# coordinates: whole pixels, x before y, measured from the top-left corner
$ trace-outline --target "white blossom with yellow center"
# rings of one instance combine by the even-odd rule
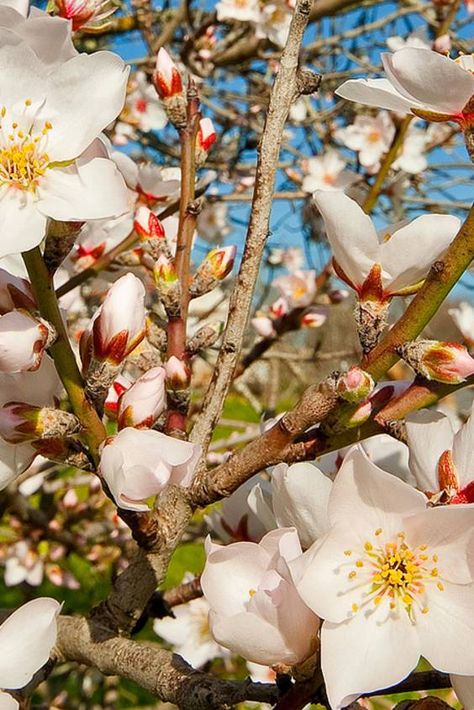
[[[48,218],[64,221],[84,221],[118,216],[127,210],[127,191],[123,180],[115,165],[108,157],[103,143],[97,139],[103,129],[119,114],[124,102],[128,71],[120,58],[109,52],[99,52],[93,55],[77,55],[57,66],[48,66],[41,61],[33,49],[24,44],[0,46],[0,72],[2,76],[2,94],[0,108],[0,257],[34,248],[43,239]]]
[[[399,479],[383,471],[370,461],[360,447],[354,447],[345,458],[331,490],[328,508],[330,528],[327,534],[315,543],[295,565],[297,574],[301,576],[297,588],[304,602],[324,620],[321,631],[322,667],[331,708],[338,709],[349,704],[360,695],[394,685],[407,676],[423,655],[437,670],[462,675],[474,675],[474,649],[471,641],[474,630],[474,571],[471,558],[474,540],[474,506],[464,505],[428,508],[425,495]]]

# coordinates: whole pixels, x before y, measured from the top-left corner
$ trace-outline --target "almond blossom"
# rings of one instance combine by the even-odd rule
[[[110,0],[52,0],[58,15],[63,18],[72,22],[72,31],[93,31],[106,28],[107,24],[106,20],[117,10],[117,6],[111,4]]]
[[[386,78],[348,80],[335,91],[341,97],[371,106],[379,107],[403,113],[411,113],[427,120],[440,121],[451,120],[457,122],[464,128],[472,121],[472,108],[469,109],[469,103],[474,93],[473,57],[469,56],[461,56],[456,61],[429,49],[410,47],[405,47],[392,54],[384,52],[381,56]]]
[[[462,301],[456,306],[448,310],[448,312],[461,333],[467,345],[472,348],[474,344],[474,309],[472,305],[466,301]]]
[[[259,19],[256,25],[256,37],[266,38],[274,44],[280,47],[284,47],[286,43],[291,22],[292,16],[292,12],[288,4],[283,0],[277,0],[274,2],[265,2],[262,7]]]
[[[0,112],[0,213],[3,237],[0,247],[0,256],[34,248],[43,239],[48,218],[64,221],[79,221],[117,216],[127,210],[127,195],[123,180],[113,162],[100,156],[104,154],[91,145],[105,126],[117,116],[123,104],[128,71],[121,58],[109,52],[99,52],[92,55],[78,55],[63,63],[48,74],[31,48],[21,45],[0,47],[0,71],[3,77],[3,105]]]
[[[57,617],[60,611],[60,604],[54,599],[44,597],[33,600],[23,605],[7,618],[0,627],[0,655],[2,659],[0,670],[0,688],[7,690],[17,690],[22,688],[30,682],[36,672],[42,668],[48,660],[52,649],[56,641],[57,631]],[[0,692],[0,706],[8,710],[20,707],[18,702],[6,693]]]
[[[272,285],[279,290],[283,298],[286,299],[290,308],[299,308],[309,306],[313,301],[317,291],[316,280],[316,273],[314,270],[302,271],[298,271],[286,276],[281,276],[274,280]]]
[[[474,649],[469,641],[474,631],[474,571],[468,559],[474,521],[474,508],[469,506],[427,508],[425,495],[372,464],[358,447],[354,447],[342,465],[332,489],[328,509],[330,528],[328,534],[292,565],[298,577],[297,588],[304,601],[324,620],[321,631],[321,662],[330,704],[335,710],[349,704],[359,696],[396,684],[413,671],[422,655],[435,669],[467,676],[474,667]]]
[[[436,501],[453,504],[466,503],[474,503],[474,474],[472,468],[472,453],[474,445],[474,404],[470,416],[456,434],[448,416],[434,410],[421,410],[408,416],[406,421],[407,441],[410,453],[409,462],[410,468],[416,480],[417,487],[425,492]]]
[[[362,297],[385,299],[408,292],[425,278],[432,263],[440,258],[456,235],[460,225],[459,219],[448,215],[434,214],[419,216],[410,223],[387,227],[377,232],[370,218],[357,203],[341,192],[317,191],[314,196],[316,204],[324,219],[328,238],[333,252],[337,274]]]
[[[393,169],[402,170],[410,174],[418,174],[424,171],[428,165],[428,161],[425,153],[429,143],[427,132],[419,128],[411,127],[404,139],[400,152],[392,165]]]
[[[218,21],[258,22],[260,18],[260,9],[258,0],[221,0],[215,6]]]
[[[118,409],[117,418],[119,429],[126,427],[133,427],[138,428],[151,427],[166,407],[166,397],[165,384],[166,370],[162,367],[156,367],[150,369],[134,382],[132,386],[123,392],[118,401]]]
[[[320,189],[325,190],[343,190],[359,180],[359,176],[351,171],[345,170],[346,163],[338,154],[336,150],[328,150],[322,155],[305,160],[303,166],[306,174],[303,179],[302,188],[305,192],[312,193],[316,190]]]
[[[277,526],[272,520],[270,527],[266,527],[260,514],[251,503],[249,494],[258,484],[261,499],[265,496],[270,497],[270,487],[268,481],[256,476],[245,482],[230,496],[224,499],[218,508],[214,508],[210,513],[204,516],[208,528],[224,543],[240,541],[259,542],[265,533]]]
[[[201,452],[201,446],[173,438],[152,430],[139,430],[128,427],[123,429],[115,436],[107,440],[102,449],[99,469],[109,488],[118,507],[134,511],[149,511],[146,499],[157,495],[169,484],[179,485],[185,487],[190,485],[196,464]]]
[[[210,606],[209,623],[212,635],[218,643],[250,661],[265,665],[285,664],[292,665],[305,661],[315,649],[319,620],[300,599],[292,580],[288,566],[290,562],[302,554],[296,531],[292,527],[269,532],[258,544],[247,542],[237,542],[224,547],[213,544],[208,537],[206,544],[207,560],[201,579],[204,596]]]
[[[335,138],[351,149],[357,151],[359,162],[371,172],[375,172],[379,169],[381,156],[389,150],[395,133],[395,127],[387,111],[382,111],[376,116],[357,116],[353,124],[335,131]]]

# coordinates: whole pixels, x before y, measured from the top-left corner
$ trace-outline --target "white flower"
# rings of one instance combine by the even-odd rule
[[[125,110],[123,115],[137,128],[142,131],[147,132],[164,128],[168,122],[166,113],[153,85],[147,81],[145,73],[140,71],[135,74],[132,91],[127,97]]]
[[[395,127],[388,113],[382,110],[376,117],[368,116],[357,116],[354,123],[344,128],[338,129],[335,133],[335,138],[339,140],[347,147],[358,152],[358,157],[362,166],[369,168],[373,172],[377,171],[380,164],[380,159],[385,152],[389,149],[395,134]]]
[[[213,638],[210,632],[208,619],[209,611],[209,603],[203,598],[196,598],[185,604],[173,607],[174,618],[169,617],[154,620],[153,629],[160,637],[173,646],[173,650],[194,667],[198,668],[215,658],[228,656],[229,652],[217,643]]]
[[[311,158],[304,161],[304,166],[306,174],[303,179],[302,188],[305,192],[312,193],[316,190],[320,189],[325,190],[343,190],[361,178],[351,171],[344,170],[346,163],[338,154],[336,151],[331,149],[325,152],[323,155]]]
[[[349,704],[360,695],[396,684],[413,671],[422,655],[435,669],[462,675],[472,673],[474,666],[474,648],[470,642],[474,629],[474,581],[469,552],[474,522],[474,506],[426,508],[426,499],[423,494],[372,464],[356,446],[344,461],[332,489],[329,505],[330,531],[294,564],[300,579],[297,587],[303,599],[324,621],[321,632],[321,663],[331,708],[338,709]]]
[[[198,235],[203,239],[208,242],[221,244],[225,235],[229,233],[230,229],[228,223],[227,205],[222,202],[211,203],[207,202],[198,217],[196,226]]]
[[[428,167],[428,162],[425,154],[428,144],[428,137],[426,131],[412,127],[404,139],[400,153],[391,166],[395,169],[402,170],[410,174],[418,174],[424,171]]]
[[[266,38],[276,45],[281,47],[285,46],[287,39],[292,17],[292,11],[285,2],[281,0],[274,2],[264,3],[259,19],[256,25],[256,36],[260,38]]]
[[[65,62],[48,74],[35,53],[24,44],[0,47],[0,72],[3,78],[0,118],[0,217],[3,236],[0,247],[0,255],[16,253],[36,247],[44,237],[47,217],[63,221],[80,221],[117,216],[127,210],[127,193],[123,180],[114,164],[103,156],[103,149],[93,143],[102,129],[114,119],[122,107],[126,88],[127,70],[122,60],[111,52],[98,52],[92,55],[78,55]]]
[[[308,306],[312,303],[317,290],[316,281],[316,273],[313,269],[306,271],[297,271],[287,276],[282,276],[274,280],[272,285],[279,290],[283,298],[287,300],[290,308],[299,308]]]
[[[423,410],[409,415],[406,420],[407,440],[410,453],[409,464],[418,488],[431,494],[442,493],[441,501],[452,503],[474,503],[474,473],[472,465],[472,458],[474,450],[474,403],[471,415],[465,424],[455,433],[449,417],[437,411]]]
[[[201,452],[201,447],[192,443],[173,438],[153,430],[138,430],[127,427],[110,440],[106,441],[101,453],[100,472],[108,484],[117,506],[127,510],[142,511],[149,510],[146,499],[159,493],[169,484],[190,486],[196,464]]]
[[[288,564],[302,554],[296,531],[292,529],[270,531],[259,543],[239,542],[222,547],[214,544],[208,539],[206,543],[207,560],[201,579],[204,595],[210,606],[209,622],[212,635],[218,643],[249,660],[264,665],[286,664],[291,665],[304,661],[314,651],[319,620],[300,599],[290,576]]]
[[[30,682],[36,672],[42,668],[48,660],[52,649],[56,641],[57,631],[57,617],[60,611],[60,604],[53,599],[44,597],[35,599],[25,604],[10,615],[0,627],[0,656],[2,660],[0,668],[0,688],[7,690],[17,690],[22,688]],[[0,692],[0,703],[2,708],[19,708],[18,703],[9,696]]]
[[[338,273],[361,297],[367,292],[374,293],[383,298],[390,297],[413,287],[425,278],[432,263],[441,257],[458,231],[461,222],[455,217],[437,214],[423,215],[409,223],[386,228],[377,233],[370,217],[364,213],[357,203],[341,192],[317,191],[314,196],[316,204],[324,219],[328,239],[332,249]]]
[[[224,543],[239,541],[259,542],[265,533],[277,526],[273,523],[268,527],[249,499],[249,494],[258,483],[261,497],[270,496],[270,488],[268,482],[256,475],[243,484],[230,496],[222,501],[219,508],[214,508],[210,514],[204,516],[207,525],[219,538]]]
[[[14,310],[0,316],[0,373],[15,373],[30,370],[35,370],[39,367],[45,350],[51,342],[51,334],[45,321],[37,320],[26,311],[20,310]]]
[[[15,586],[24,582],[32,586],[38,586],[42,583],[44,569],[42,560],[33,551],[25,541],[19,541],[13,545],[6,560],[5,564],[4,581],[6,586]]]
[[[386,43],[389,49],[393,52],[406,47],[418,48],[431,50],[431,47],[427,38],[424,28],[420,31],[414,32],[404,38],[397,36],[392,36],[387,38]]]
[[[217,14],[217,18],[219,22],[230,20],[230,21],[251,22],[258,22],[260,18],[260,9],[258,0],[220,0],[215,7]]]
[[[467,344],[471,347],[474,343],[474,307],[469,303],[464,301],[459,303],[456,307],[451,308],[447,311],[458,328]]]
[[[429,120],[452,120],[464,125],[470,121],[468,108],[463,112],[474,92],[474,75],[472,71],[474,62],[472,56],[463,56],[454,61],[434,51],[420,48],[405,47],[392,54],[386,53],[381,56],[387,78],[375,79],[360,79],[347,81],[335,92],[341,97],[371,106],[379,107],[404,113],[413,113]]]

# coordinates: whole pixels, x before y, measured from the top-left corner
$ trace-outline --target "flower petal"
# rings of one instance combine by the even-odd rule
[[[391,237],[382,243],[380,247],[383,268],[391,275],[391,281],[387,288],[392,293],[396,291],[413,285],[425,278],[433,262],[442,256],[447,248],[454,238],[460,226],[460,219],[451,216],[434,214],[420,216],[407,225],[395,231]]]
[[[469,419],[454,436],[453,449],[453,459],[459,479],[461,487],[464,487],[474,479],[474,472],[472,462],[474,447],[474,402],[473,402]]]
[[[467,676],[455,675],[451,675],[450,678],[453,688],[459,701],[465,710],[474,710],[474,675]]]
[[[386,618],[386,612],[382,610],[366,617],[362,611],[348,621],[340,624],[324,622],[321,631],[321,653],[322,669],[331,708],[337,710],[348,705],[361,695],[391,686],[401,681],[416,667],[420,654],[416,629],[409,619],[408,614],[402,614],[397,619]]]
[[[43,214],[60,221],[78,221],[100,219],[118,216],[128,211],[128,193],[122,176],[113,161],[101,158],[95,158],[86,163],[66,168],[56,168],[48,170],[39,190],[40,198],[38,202],[38,208]]]
[[[386,78],[378,79],[365,79],[349,80],[343,83],[335,92],[340,97],[366,105],[377,107],[404,113],[409,113],[412,106],[416,105],[398,92]]]
[[[451,114],[460,112],[474,93],[474,75],[464,69],[452,60],[434,51],[420,48],[407,47],[399,50],[393,54],[383,53],[381,57],[387,77],[396,89],[408,97],[414,97],[417,103],[436,111]]]
[[[0,710],[16,710],[20,708],[19,704],[10,694],[0,691]]]
[[[323,191],[319,190],[314,193],[314,200],[324,220],[327,234],[335,259],[348,277],[356,285],[361,285],[370,271],[374,263],[379,262],[379,245],[375,229],[369,216],[364,213],[357,203],[342,192],[336,191]]]
[[[0,655],[2,659],[0,671],[0,686],[6,689],[16,689],[24,687],[38,670],[46,663],[56,639],[57,630],[56,619],[60,611],[60,605],[56,600],[49,598],[38,598],[25,604],[13,613],[0,627]]]
[[[29,250],[40,244],[45,234],[46,219],[39,211],[32,195],[15,189],[3,187],[0,191],[0,232],[2,236],[0,243],[0,257]]]
[[[407,441],[410,452],[409,461],[410,468],[416,480],[417,487],[422,491],[435,492],[439,491],[438,470],[438,465],[440,457],[443,452],[452,448],[454,432],[450,420],[444,414],[431,410],[421,410],[408,416],[406,420]]]

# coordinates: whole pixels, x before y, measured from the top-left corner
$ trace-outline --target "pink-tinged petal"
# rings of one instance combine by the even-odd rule
[[[397,618],[389,618],[384,608],[367,612],[361,610],[349,621],[339,624],[335,624],[325,621],[321,629],[322,669],[331,708],[338,710],[348,705],[361,695],[391,686],[403,680],[417,665],[420,655],[420,650],[415,626],[410,621],[407,613],[403,613]]]
[[[129,69],[118,55],[107,51],[100,51],[90,55],[80,54],[60,66],[48,78],[47,101],[42,113],[51,121],[52,128],[48,136],[48,154],[51,160],[57,162],[74,159],[81,155],[106,126],[118,116],[124,104]]]
[[[377,107],[404,113],[409,113],[411,107],[415,104],[397,91],[387,79],[382,78],[380,79],[365,79],[349,80],[345,82],[337,89],[335,93],[342,98],[370,106]]]
[[[290,466],[281,463],[272,470],[272,501],[274,514],[278,525],[282,527],[294,526],[297,530],[303,547],[308,548],[313,542],[327,531],[329,525],[327,511],[329,496],[332,486],[332,481],[315,466],[309,463],[298,463]]]
[[[459,479],[460,487],[467,486],[474,478],[473,455],[474,457],[474,404],[473,402],[469,419],[454,436],[453,449],[453,459],[457,474]]]
[[[447,57],[441,55],[437,52],[426,49],[406,47],[392,54],[382,54],[382,60],[387,77],[394,87],[408,98],[413,97],[417,103],[438,112],[453,114],[460,112],[474,93],[474,76]]]
[[[18,689],[24,687],[32,678],[35,673],[48,661],[51,650],[56,641],[57,628],[56,619],[60,611],[60,604],[52,598],[38,598],[25,604],[13,613],[0,627],[0,655],[2,660],[0,670],[0,686],[6,689]]]
[[[398,531],[399,517],[425,509],[427,500],[424,495],[396,477],[382,470],[369,459],[361,447],[356,446],[347,454],[334,482],[329,503],[329,519],[332,524],[351,524],[358,528],[362,525],[367,529],[373,531],[380,527],[389,535]]]
[[[244,603],[250,599],[249,591],[257,589],[263,574],[270,563],[270,556],[265,550],[255,543],[245,542],[239,542],[224,546],[212,545],[212,551],[208,554],[206,564],[201,579],[201,583],[204,595],[210,606],[217,615],[227,616],[245,611]]]
[[[430,508],[422,512],[408,517],[404,520],[402,529],[406,532],[408,542],[411,547],[426,546],[426,554],[429,559],[427,563],[429,569],[435,568],[436,574],[426,585],[428,596],[437,578],[456,584],[469,584],[474,581],[474,549],[472,545],[474,541],[474,506],[468,505],[452,505]]]
[[[334,257],[349,279],[356,285],[361,285],[371,270],[374,264],[379,261],[379,245],[375,229],[369,216],[365,214],[358,204],[342,192],[317,190],[314,194],[314,200],[324,220],[327,234]]]
[[[211,633],[218,643],[250,661],[264,665],[274,665],[280,663],[291,665],[298,662],[297,654],[288,647],[279,630],[274,626],[255,614],[247,612],[238,613],[233,616],[223,616],[211,611],[209,617]]]
[[[417,283],[426,277],[431,266],[435,260],[440,259],[454,238],[461,224],[458,218],[446,215],[422,215],[407,225],[395,231],[390,238],[382,243],[380,248],[383,268],[390,274],[391,279],[386,289],[392,293]]]
[[[280,557],[288,563],[301,555],[302,551],[297,531],[294,527],[289,527],[272,530],[265,535],[260,542],[260,547],[266,551],[273,560]]]
[[[459,674],[471,674],[474,667],[474,645],[472,641],[474,633],[474,584],[465,584],[461,585],[445,583],[442,591],[436,587],[429,589],[428,604],[428,612],[424,614],[417,614],[416,622],[420,639],[421,653],[434,668],[443,672]]]
[[[35,450],[28,444],[17,445],[9,444],[0,438],[0,490],[4,489],[31,465],[37,454]]]
[[[57,168],[48,170],[42,183],[39,193],[38,209],[45,215],[60,221],[76,221],[91,220],[118,217],[128,211],[128,192],[122,176],[113,161],[102,158],[95,158],[81,165],[78,163],[67,168]]]
[[[0,257],[11,254],[15,254],[32,249],[40,243],[45,235],[46,219],[38,210],[32,195],[15,189],[3,187],[0,190],[0,232],[2,236],[0,243]]]
[[[450,679],[454,690],[460,703],[465,710],[474,710],[474,675],[465,676],[461,675],[455,675],[451,674]]]
[[[440,456],[444,451],[452,449],[454,433],[450,420],[442,413],[430,410],[421,410],[408,416],[406,421],[407,443],[410,451],[409,462],[410,469],[415,477],[417,486],[421,491],[434,492],[439,491],[438,468]]]

